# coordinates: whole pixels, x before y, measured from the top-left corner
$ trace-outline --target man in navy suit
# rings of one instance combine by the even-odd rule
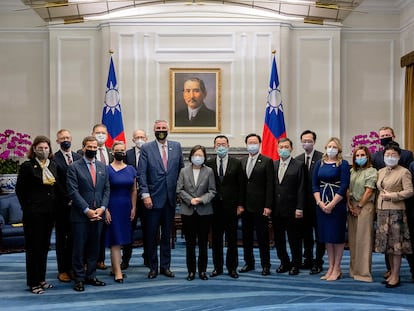
[[[272,216],[274,228],[275,245],[278,257],[281,263],[279,267],[275,272],[282,273],[289,271],[289,275],[297,275],[301,266],[302,260],[302,251],[301,234],[304,200],[306,191],[305,184],[305,165],[299,161],[292,158],[291,153],[293,148],[293,144],[291,140],[287,138],[281,138],[278,142],[278,152],[281,159],[274,162],[275,182],[274,198]],[[286,233],[287,233],[292,259],[290,261],[286,248]]]
[[[322,158],[323,153],[313,148],[316,141],[316,133],[310,130],[306,130],[300,135],[302,146],[305,152],[296,157],[295,159],[305,164],[306,170],[306,195],[303,216],[303,229],[302,231],[303,235],[304,253],[303,251],[304,261],[301,268],[306,269],[310,269],[310,274],[317,274],[321,272],[323,268],[323,257],[325,253],[325,244],[318,242],[317,230],[316,203],[313,195],[312,186],[312,173],[316,162]],[[316,240],[316,249],[315,260],[313,256],[313,251],[315,242]]]
[[[103,214],[109,201],[110,187],[106,166],[101,162],[96,160],[96,152],[98,148],[98,143],[95,137],[89,136],[84,138],[82,142],[84,157],[70,165],[67,171],[67,186],[69,196],[72,200],[71,218],[73,239],[73,250],[72,263],[75,276],[75,281],[74,290],[79,291],[84,291],[84,283],[96,286],[103,286],[106,284],[96,278],[96,268],[98,255],[100,247],[100,240],[103,223]]]
[[[138,165],[138,179],[139,189],[144,205],[145,236],[148,248],[147,261],[150,270],[148,274],[148,278],[152,279],[157,277],[158,271],[157,238],[158,229],[161,225],[160,250],[160,273],[168,277],[174,277],[174,273],[170,270],[171,256],[171,251],[170,238],[172,225],[175,213],[176,201],[176,188],[179,173],[184,164],[181,146],[178,142],[167,140],[169,128],[168,123],[163,120],[157,120],[154,124],[154,132],[156,139],[143,145],[141,149],[140,157]]]
[[[69,131],[70,130],[62,129],[57,132],[56,142],[60,145],[60,149],[54,154],[54,160],[57,166],[58,181],[57,202],[57,209],[55,226],[56,242],[56,254],[58,273],[58,279],[62,282],[71,282],[72,260],[72,240],[70,216],[70,211],[72,202],[67,191],[66,174],[69,165],[82,157],[78,154],[71,151],[71,145],[72,137]]]
[[[138,129],[133,132],[133,142],[135,146],[128,150],[127,149],[125,163],[134,167],[138,170],[138,164],[140,156],[140,150],[143,144],[147,142],[147,136],[144,130]],[[133,242],[134,233],[137,223],[138,217],[140,218],[142,231],[145,232],[144,225],[143,213],[144,207],[138,191],[137,210],[134,218],[131,224],[132,228],[131,233],[132,234],[131,241]],[[132,256],[132,244],[128,244],[123,246],[122,251],[122,256],[121,269],[127,269],[129,266],[129,262]],[[145,238],[145,233],[143,239],[143,248],[144,250],[142,256],[144,259],[144,264],[147,265],[145,258],[147,249]]]

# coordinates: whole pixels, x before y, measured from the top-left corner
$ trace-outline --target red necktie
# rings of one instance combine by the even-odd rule
[[[166,147],[163,143],[162,148],[162,160],[165,171],[167,171],[168,164],[166,151],[165,149]]]
[[[68,153],[66,153],[67,159],[67,161],[68,165],[72,164],[73,160],[72,162],[72,158],[70,154]]]
[[[90,166],[90,174],[93,182],[94,188],[96,185],[96,172],[93,162],[89,162]]]

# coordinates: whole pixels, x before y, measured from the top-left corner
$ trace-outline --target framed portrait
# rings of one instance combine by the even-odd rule
[[[217,68],[170,68],[170,131],[177,133],[219,133],[221,130],[221,69]]]

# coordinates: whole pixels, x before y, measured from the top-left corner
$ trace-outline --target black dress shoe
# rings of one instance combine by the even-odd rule
[[[240,270],[239,268],[239,273],[246,273],[246,272],[254,270],[254,266],[250,265],[244,265]]]
[[[123,283],[123,278],[119,278],[121,279],[115,279],[114,278],[115,282],[119,283]]]
[[[299,273],[299,269],[296,267],[292,267],[289,271],[289,275],[298,275]]]
[[[321,273],[323,269],[322,266],[315,264],[314,264],[311,269],[310,272],[311,275],[316,274],[317,274]]]
[[[223,274],[223,271],[221,270],[214,269],[211,274],[210,276],[213,277],[219,276],[219,275]]]
[[[235,271],[237,270],[233,270],[229,272],[229,276],[232,278],[236,278],[235,279],[239,277],[238,273]]]
[[[81,280],[80,282],[76,282],[73,288],[75,291],[82,292],[84,291],[84,284]]]
[[[276,270],[276,273],[284,273],[289,271],[290,269],[290,267],[286,265],[281,264]]]
[[[269,267],[265,267],[262,269],[262,273],[260,273],[264,276],[270,275],[271,273],[270,274],[270,269]]]
[[[148,274],[148,278],[151,279],[153,279],[157,277],[157,271],[155,270],[150,270]]]
[[[385,286],[387,288],[395,288],[399,286],[400,286],[400,282],[398,282],[394,284],[387,283]]]
[[[96,286],[104,286],[106,285],[105,282],[101,281],[96,278],[92,279],[87,279],[85,282],[86,284]]]
[[[173,278],[175,276],[173,272],[169,269],[162,269],[160,270],[160,274],[161,274],[167,277]]]
[[[202,280],[208,280],[208,278],[206,272],[200,272],[199,274],[199,278]]]
[[[305,260],[301,265],[301,267],[299,268],[304,269],[311,269],[313,266],[312,262],[307,261]]]
[[[189,272],[187,278],[185,278],[189,281],[191,281],[195,279],[195,273],[193,272]]]
[[[129,263],[127,262],[122,262],[120,266],[121,268],[121,270],[125,270],[128,269],[129,265]]]

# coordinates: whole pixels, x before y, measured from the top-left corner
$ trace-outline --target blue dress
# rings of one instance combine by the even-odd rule
[[[108,206],[112,219],[112,222],[106,227],[106,237],[105,244],[108,248],[113,245],[123,245],[131,243],[131,220],[130,218],[132,205],[131,196],[131,190],[133,185],[136,181],[136,171],[134,167],[129,165],[118,171],[114,170],[111,165],[107,166],[110,185],[110,196]]]
[[[340,165],[324,163],[321,166],[321,159],[315,163],[312,181],[312,185],[313,193],[320,192],[321,200],[326,203],[332,200],[336,192],[344,198],[335,206],[330,214],[326,214],[318,207],[316,208],[317,214],[318,241],[324,243],[329,243],[340,244],[345,242],[346,225],[347,217],[347,202],[346,195],[350,180],[350,168],[348,162],[344,159]]]

